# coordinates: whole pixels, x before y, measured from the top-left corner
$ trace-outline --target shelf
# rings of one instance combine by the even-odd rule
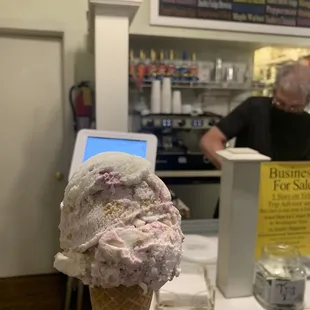
[[[293,57],[286,56],[282,56],[258,65],[256,66],[260,67],[275,66],[281,65],[292,62],[295,62],[302,59],[310,56],[310,54],[309,52],[306,52],[298,54],[298,56],[293,58]],[[297,57],[297,61],[296,59]]]
[[[163,178],[186,178],[205,177],[221,177],[221,171],[217,170],[191,170],[185,171],[187,170],[170,171],[166,170],[168,171],[157,171],[155,172],[158,177]]]
[[[175,82],[170,86],[174,89],[187,89],[208,90],[214,90],[235,91],[246,91],[263,90],[265,87],[265,85],[256,86],[250,85],[252,86],[243,85],[245,84],[235,83],[222,82],[220,83],[212,82],[208,83],[192,82]],[[142,84],[142,88],[151,88],[152,83],[151,81],[149,82],[145,82]],[[135,85],[132,81],[130,85]]]

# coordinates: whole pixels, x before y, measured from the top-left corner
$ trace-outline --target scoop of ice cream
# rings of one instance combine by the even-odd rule
[[[84,284],[106,288],[122,285],[128,286],[139,285],[143,288],[158,289],[164,284],[179,274],[179,265],[181,256],[183,236],[180,226],[181,218],[179,211],[172,205],[170,193],[164,183],[155,175],[151,173],[148,161],[139,157],[123,153],[107,152],[93,157],[81,165],[78,171],[74,174],[66,188],[64,198],[61,204],[60,237],[60,245],[63,252],[56,255],[54,265],[59,271],[82,280]]]

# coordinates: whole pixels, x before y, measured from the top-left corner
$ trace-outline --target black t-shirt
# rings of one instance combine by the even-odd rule
[[[227,116],[220,121],[217,126],[228,139],[236,138],[236,147],[249,147],[277,161],[297,161],[310,160],[310,115],[305,112],[298,114],[288,113],[283,111],[272,105],[272,98],[266,97],[251,97],[242,103]]]

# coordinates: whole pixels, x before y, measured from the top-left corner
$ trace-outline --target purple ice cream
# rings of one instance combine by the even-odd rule
[[[73,176],[66,189],[64,199],[61,204],[60,237],[60,245],[63,252],[56,255],[54,266],[60,271],[70,276],[79,278],[85,285],[107,288],[121,285],[130,286],[139,285],[144,289],[158,289],[179,274],[179,266],[181,257],[183,236],[180,226],[181,218],[179,211],[172,205],[170,193],[164,183],[155,175],[151,173],[148,161],[139,157],[122,153],[109,152],[97,155],[85,162]]]

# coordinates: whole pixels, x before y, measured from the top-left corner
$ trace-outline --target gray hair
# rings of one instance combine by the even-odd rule
[[[307,104],[310,99],[310,67],[299,63],[292,63],[294,64],[285,65],[278,69],[276,79],[274,86],[274,90],[280,90],[292,93],[296,93],[301,95],[303,99],[307,100]]]

